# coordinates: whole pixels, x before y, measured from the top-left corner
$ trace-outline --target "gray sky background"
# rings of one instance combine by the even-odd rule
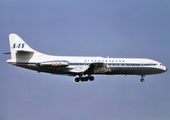
[[[89,56],[143,58],[150,58],[162,62],[166,67],[170,69],[170,6],[170,0],[92,0],[50,0],[46,1],[36,0],[0,0],[0,53],[9,51],[9,44],[8,35],[11,33],[16,33],[22,38],[34,49],[41,52],[54,55],[83,56]],[[90,120],[168,120],[170,119],[170,76],[169,71],[165,73],[156,75],[146,76],[144,84],[140,82],[140,76],[95,76],[94,82],[86,82],[74,83],[74,77],[46,74],[33,71],[9,65],[6,61],[11,56],[0,54],[0,119],[3,120]]]

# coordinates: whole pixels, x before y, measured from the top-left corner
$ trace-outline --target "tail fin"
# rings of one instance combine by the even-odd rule
[[[18,35],[12,33],[12,34],[9,35],[9,41],[10,45],[11,57],[12,61],[15,62],[18,60],[20,61],[25,60],[26,60],[30,59],[35,51],[36,50],[34,50],[30,47],[29,47],[25,41],[21,39]]]

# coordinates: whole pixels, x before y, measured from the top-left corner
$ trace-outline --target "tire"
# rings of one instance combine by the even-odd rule
[[[143,82],[145,81],[142,77],[140,81]]]
[[[78,78],[79,77],[75,78],[75,82],[79,82],[81,80]]]
[[[93,81],[94,79],[93,75],[92,77],[91,75],[89,78],[90,81]]]

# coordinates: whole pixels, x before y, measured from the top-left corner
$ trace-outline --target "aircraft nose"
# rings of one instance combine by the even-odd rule
[[[165,72],[168,71],[167,67],[164,66],[164,70]]]
[[[163,72],[165,72],[169,70],[165,67],[167,66],[162,66],[162,68]]]

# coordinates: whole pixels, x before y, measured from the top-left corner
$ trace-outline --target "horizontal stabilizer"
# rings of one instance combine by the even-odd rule
[[[17,53],[34,53],[34,51],[21,50],[17,50]]]
[[[11,52],[4,52],[6,53],[2,53],[5,54],[11,54]]]

